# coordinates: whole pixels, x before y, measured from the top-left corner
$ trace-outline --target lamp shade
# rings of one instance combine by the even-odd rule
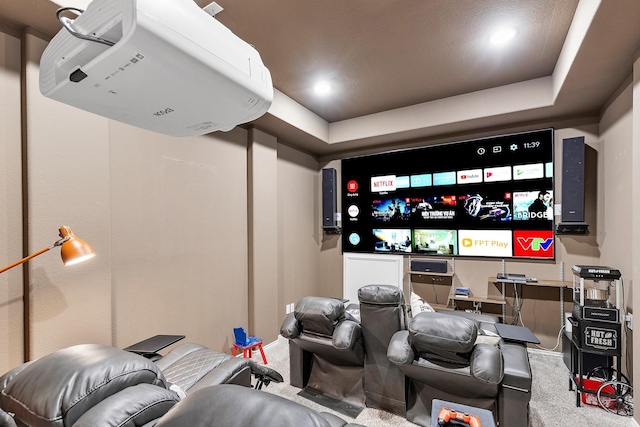
[[[86,260],[95,256],[95,252],[89,244],[75,235],[69,226],[62,226],[59,230],[60,237],[64,239],[68,237],[61,245],[61,257],[64,265],[72,265]]]

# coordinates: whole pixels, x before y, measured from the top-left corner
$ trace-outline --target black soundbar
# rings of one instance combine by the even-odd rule
[[[427,260],[415,259],[411,261],[411,266],[410,264],[411,271],[418,272],[423,272],[446,273],[448,269],[448,265],[447,261],[443,260]]]

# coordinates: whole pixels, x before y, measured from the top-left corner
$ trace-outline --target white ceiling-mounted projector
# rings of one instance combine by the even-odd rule
[[[58,16],[64,27],[51,41],[42,55],[40,66],[40,91],[47,97],[114,120],[172,136],[195,136],[219,130],[226,131],[262,116],[269,108],[273,99],[273,87],[270,73],[263,63],[256,49],[242,40],[191,0],[93,0],[84,11],[71,8],[61,8]],[[60,15],[66,9],[77,10],[80,14],[74,21]]]

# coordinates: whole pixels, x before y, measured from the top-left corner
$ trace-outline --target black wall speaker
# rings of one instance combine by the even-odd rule
[[[588,225],[585,222],[585,148],[584,137],[571,138],[563,139],[562,172],[562,198],[561,223],[557,225],[556,232],[559,234],[586,234]]]
[[[322,228],[329,233],[339,233],[341,228],[337,226],[336,214],[337,212],[337,176],[336,169],[332,168],[324,168],[322,172]]]

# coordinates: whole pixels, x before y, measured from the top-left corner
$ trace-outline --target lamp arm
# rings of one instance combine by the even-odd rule
[[[52,247],[47,247],[40,250],[26,257],[7,266],[1,269],[0,268],[0,273],[2,273],[27,261],[53,248],[55,246],[50,246]]]
[[[55,247],[60,246],[71,237],[67,236],[57,241],[52,245],[48,247],[42,249],[32,254],[1,269],[0,270],[0,274],[27,261],[52,249]]]

